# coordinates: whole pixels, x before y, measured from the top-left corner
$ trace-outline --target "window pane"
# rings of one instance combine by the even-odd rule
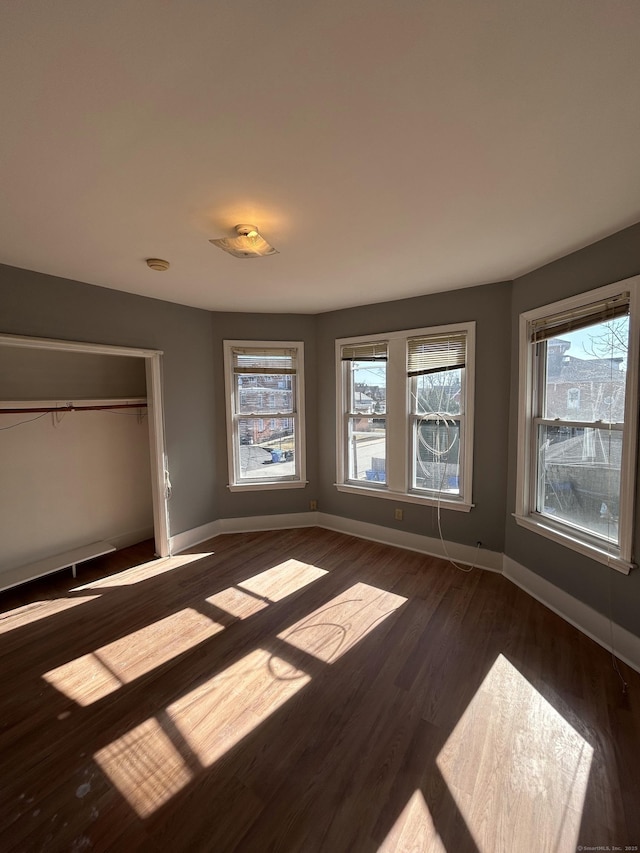
[[[295,376],[288,374],[253,374],[249,375],[235,374],[238,414],[264,413],[262,414],[289,412],[294,412],[294,400]]]
[[[419,376],[414,378],[412,409],[416,414],[440,413],[456,415],[461,414],[462,386],[462,369],[457,369]]]
[[[460,422],[445,422],[441,421],[416,421],[414,429],[414,488],[442,491],[448,494],[460,494]]]
[[[539,485],[537,511],[568,522],[614,542],[618,542],[618,521],[620,490],[620,477],[622,446],[622,431],[615,430],[539,425],[538,441],[539,455]]]
[[[386,410],[386,362],[364,361],[346,362],[351,372],[349,388],[350,392],[350,412],[368,414],[379,413],[384,414]]]
[[[240,418],[238,422],[240,477],[254,479],[294,478],[295,473],[295,442],[293,418],[270,419],[250,418]]]
[[[349,479],[373,482],[386,483],[386,418],[356,417],[349,419],[348,438],[348,461]]]
[[[629,318],[625,316],[603,323],[597,323],[546,342],[546,354],[545,402],[543,408],[543,417],[587,422],[599,420],[606,422],[621,423],[624,419],[625,389],[629,323]]]

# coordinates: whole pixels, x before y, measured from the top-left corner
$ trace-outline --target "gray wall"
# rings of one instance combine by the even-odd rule
[[[0,266],[0,332],[23,335],[163,350],[166,442],[173,492],[169,505],[170,531],[172,535],[209,522],[216,517],[214,494],[216,474],[213,439],[217,426],[214,397],[214,380],[211,317],[209,312],[133,295],[6,266]]]
[[[226,518],[308,511],[310,499],[317,499],[318,469],[317,408],[317,366],[316,337],[317,317],[310,315],[282,314],[251,314],[214,312],[212,316],[215,370],[214,375],[216,410],[219,414],[215,439],[215,458],[219,476],[216,481],[215,498],[217,517]],[[223,340],[241,340],[272,341],[304,341],[305,365],[305,405],[307,472],[308,484],[305,488],[261,491],[231,492],[227,489],[228,479],[227,448],[224,385]]]
[[[640,570],[633,570],[627,577],[523,528],[517,526],[512,517],[515,507],[516,477],[518,378],[516,366],[518,358],[518,323],[521,312],[636,275],[640,272],[640,223],[599,242],[517,279],[512,286],[511,356],[514,367],[511,379],[511,392],[508,464],[509,468],[505,530],[505,553],[515,560],[603,614],[612,616],[613,620],[640,637]],[[639,504],[636,500],[635,541],[635,559],[640,553],[640,519]]]
[[[334,487],[336,472],[336,427],[335,338],[371,334],[467,321],[476,321],[476,366],[473,501],[476,507],[468,513],[443,509],[441,514],[444,539],[474,546],[479,539],[486,548],[500,552],[503,548],[506,477],[506,454],[510,365],[510,283],[505,282],[327,313],[318,316],[318,429],[320,466],[319,509],[325,512],[429,536],[438,536],[436,508],[403,503],[404,521],[394,522],[394,501],[337,492]]]

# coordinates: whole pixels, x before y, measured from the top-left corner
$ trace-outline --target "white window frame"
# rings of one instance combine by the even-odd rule
[[[472,498],[475,368],[475,321],[337,339],[335,343],[336,375],[336,489],[340,492],[370,496],[402,502],[441,507],[447,509],[469,512],[473,508]],[[460,495],[451,495],[446,492],[434,493],[411,488],[413,467],[411,432],[414,420],[410,394],[411,379],[407,375],[407,350],[409,338],[464,332],[467,337],[467,356],[464,386],[464,424],[460,438],[463,463],[462,474],[463,489]],[[342,346],[385,342],[388,349],[386,384],[386,483],[360,481],[356,484],[348,478],[347,440],[348,406],[346,372],[341,356]]]
[[[638,412],[638,365],[640,350],[639,294],[640,275],[520,314],[519,327],[519,394],[516,502],[515,521],[521,526],[621,572],[627,574],[634,565],[632,559],[634,507]],[[619,544],[600,542],[561,521],[555,521],[536,512],[535,491],[537,484],[535,469],[537,451],[535,397],[539,374],[536,364],[535,345],[530,342],[530,325],[533,321],[581,308],[592,303],[618,296],[626,292],[630,294],[629,317],[630,317],[621,472],[619,520]]]
[[[232,492],[303,488],[307,485],[306,473],[305,420],[304,342],[299,341],[224,340],[225,395],[227,427],[228,488]],[[240,419],[235,406],[235,389],[233,363],[233,348],[254,349],[260,351],[267,349],[296,349],[296,377],[295,412],[285,416],[293,421],[295,441],[295,473],[293,479],[274,476],[270,478],[250,481],[244,480],[240,477],[240,444],[237,426]]]

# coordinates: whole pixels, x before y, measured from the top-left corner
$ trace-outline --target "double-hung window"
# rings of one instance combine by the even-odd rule
[[[427,335],[409,339],[407,348],[409,385],[411,406],[411,486],[414,491],[436,496],[440,495],[455,499],[464,493],[465,426],[467,331]]]
[[[338,490],[418,503],[436,503],[450,508],[467,510],[471,508],[472,453],[473,443],[473,375],[475,323],[465,323],[456,325],[389,333],[381,335],[337,340],[336,345],[338,403],[337,445],[337,486]]]
[[[278,342],[224,341],[229,471],[229,486],[231,490],[301,487],[305,485],[304,410],[303,342]]]
[[[520,394],[518,484],[516,522],[626,573],[631,565],[633,506],[636,460],[638,333],[635,317],[639,277],[525,313],[520,318]]]
[[[344,395],[345,399],[344,426],[347,451],[346,455],[347,479],[352,482],[362,481],[373,484],[386,484],[386,387],[388,352],[388,344],[384,340],[360,343],[346,344],[341,348],[340,358],[344,368]]]

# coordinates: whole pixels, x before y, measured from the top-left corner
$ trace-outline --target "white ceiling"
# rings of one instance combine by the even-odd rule
[[[5,0],[0,7],[0,262],[203,308],[235,311],[314,312],[509,279],[640,220],[640,3],[635,0],[336,0],[227,3],[201,0],[64,0]],[[210,245],[208,238],[230,235],[236,223],[254,223],[281,254],[258,260],[238,260]],[[150,256],[170,260],[169,272],[152,272],[143,261]]]

